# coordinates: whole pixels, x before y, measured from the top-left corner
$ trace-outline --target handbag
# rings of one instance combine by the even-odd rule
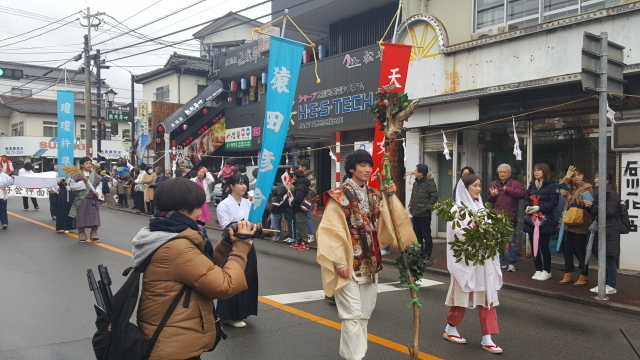
[[[573,205],[571,206],[570,206],[564,218],[564,221],[566,225],[580,225],[584,224],[584,208],[577,206]]]

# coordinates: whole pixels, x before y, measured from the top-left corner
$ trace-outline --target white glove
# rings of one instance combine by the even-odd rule
[[[539,210],[539,206],[532,206],[528,209],[530,210],[527,213],[531,214],[530,213],[538,212]]]

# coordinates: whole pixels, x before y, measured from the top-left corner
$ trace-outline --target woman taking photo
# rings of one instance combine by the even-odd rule
[[[171,359],[199,360],[201,354],[214,348],[217,333],[212,303],[214,299],[224,299],[248,288],[243,273],[251,245],[249,240],[240,240],[231,230],[229,239],[220,241],[215,245],[215,264],[205,250],[205,240],[195,220],[199,217],[202,205],[205,201],[205,193],[200,187],[186,179],[178,178],[164,181],[156,190],[157,215],[151,219],[148,226],[141,229],[133,240],[133,266],[139,266],[151,255],[151,260],[143,276],[141,293],[138,305],[137,324],[147,338],[152,336],[174,298],[185,289],[187,293],[183,296],[161,332],[149,358],[150,360]],[[237,234],[251,234],[255,231],[248,222],[240,222]]]
[[[534,221],[539,222],[539,236],[537,254],[535,258],[535,265],[536,271],[531,279],[543,281],[552,277],[551,272],[551,255],[549,247],[550,238],[556,233],[557,221],[554,212],[557,206],[559,196],[556,192],[556,182],[551,177],[550,169],[546,163],[539,163],[534,166],[533,171],[534,179],[529,185],[524,202],[525,208],[525,213],[523,225],[523,231],[529,234],[528,238],[533,252],[534,246],[533,236],[536,226]]]
[[[579,279],[572,285],[577,286],[582,286],[588,284],[588,266],[585,265],[586,249],[589,231],[588,228],[591,222],[591,216],[584,202],[583,194],[588,193],[593,197],[593,189],[591,184],[585,181],[583,172],[575,166],[569,166],[566,174],[561,183],[567,184],[569,188],[567,195],[567,214],[573,211],[578,212],[582,214],[581,218],[571,224],[567,223],[567,216],[565,216],[565,238],[563,242],[563,249],[565,264],[565,273],[563,278],[560,282],[561,285],[567,284],[573,281],[572,274],[575,270],[573,258],[574,253],[578,259],[581,272]],[[578,208],[573,210],[570,208]]]
[[[202,210],[202,214],[199,219],[197,219],[198,224],[205,226],[204,225],[211,220],[210,209],[210,199],[211,201],[210,185],[215,181],[212,175],[208,171],[205,167],[199,168],[196,176],[191,179],[203,189],[206,195],[206,199],[203,205]]]
[[[217,304],[217,311],[221,321],[227,322],[230,325],[237,328],[242,328],[246,326],[245,319],[252,315],[257,315],[258,305],[258,286],[257,255],[253,245],[247,256],[247,263],[245,271],[245,276],[247,281],[248,289],[231,298],[224,300],[219,300]],[[248,219],[251,203],[242,196],[247,192],[248,184],[246,177],[237,173],[230,176],[227,180],[229,196],[221,202],[217,207],[217,213],[219,224],[223,229],[233,222]]]
[[[606,205],[606,282],[605,293],[609,295],[617,293],[617,270],[616,257],[620,255],[620,230],[618,229],[619,209],[620,198],[616,190],[613,180],[613,175],[609,172],[606,177],[606,202],[603,203]],[[598,196],[599,177],[597,173],[594,179],[595,186],[594,193],[595,202],[584,201],[586,207],[590,208],[591,217],[597,220],[599,203]],[[598,292],[598,285],[589,291],[596,293]],[[594,243],[594,250],[598,248]]]
[[[456,236],[459,240],[464,240],[464,231],[468,226],[469,218],[464,219],[457,219],[463,227],[452,230],[451,221],[447,225],[447,267],[451,275],[451,283],[445,303],[449,308],[447,316],[447,325],[445,329],[444,338],[457,344],[465,344],[466,340],[458,333],[457,328],[464,316],[466,309],[478,307],[482,334],[481,344],[484,350],[494,353],[503,353],[502,349],[493,343],[490,335],[499,333],[497,319],[496,306],[499,305],[497,291],[501,288],[503,283],[499,260],[497,256],[481,265],[466,265],[464,260],[457,263],[449,243],[454,241]],[[480,194],[482,190],[479,176],[475,174],[465,174],[459,181],[456,188],[456,204],[459,205],[463,203],[475,213],[483,210],[484,206]],[[451,211],[456,212],[456,206]]]

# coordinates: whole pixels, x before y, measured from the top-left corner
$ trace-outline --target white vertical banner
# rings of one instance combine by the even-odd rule
[[[634,153],[626,153],[622,154],[621,161],[620,198],[627,204],[631,225],[631,230],[629,234],[621,234],[621,246],[620,265],[620,269],[640,270],[640,242],[638,239],[638,222],[640,215],[640,177],[637,170],[640,166],[640,152]],[[600,179],[604,179],[605,175],[600,175]]]

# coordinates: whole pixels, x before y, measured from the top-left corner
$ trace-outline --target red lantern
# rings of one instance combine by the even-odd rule
[[[234,100],[233,99],[232,97],[228,97],[227,101],[230,103]]]
[[[162,133],[166,132],[165,131],[165,129],[163,125],[159,125],[158,127],[158,131]]]
[[[171,143],[172,148],[176,148],[177,144],[176,140],[172,140]]]
[[[182,128],[183,130],[187,130],[188,129],[188,125],[185,123],[186,124],[182,124]]]
[[[205,108],[202,110],[202,114],[205,115],[207,115],[209,112],[209,110]]]
[[[232,82],[231,80],[230,86],[230,90],[233,92],[237,91],[237,81],[233,80]]]
[[[250,85],[251,87],[255,87],[257,83],[257,77],[254,75],[253,74],[250,78]]]
[[[156,138],[156,143],[160,144],[162,142],[162,138]]]

